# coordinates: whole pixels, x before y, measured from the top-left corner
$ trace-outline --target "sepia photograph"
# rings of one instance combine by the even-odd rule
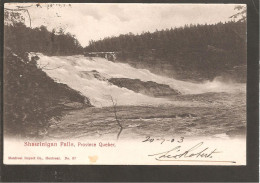
[[[46,164],[155,165],[246,165],[247,103],[247,6],[243,4],[213,4],[109,3],[4,3],[4,35],[3,100],[4,164]]]

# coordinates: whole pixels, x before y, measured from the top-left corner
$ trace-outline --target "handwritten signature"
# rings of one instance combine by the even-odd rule
[[[208,147],[203,146],[204,142],[200,142],[187,150],[182,150],[182,146],[177,146],[169,150],[162,152],[154,154],[148,155],[149,156],[154,156],[157,161],[174,161],[178,159],[189,158],[189,159],[198,158],[209,159],[213,158],[213,156],[221,152],[216,149],[211,149]]]

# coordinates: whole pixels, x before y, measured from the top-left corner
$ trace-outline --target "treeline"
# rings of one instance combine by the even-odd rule
[[[47,55],[66,55],[83,54],[83,48],[75,37],[69,33],[65,34],[62,29],[57,32],[54,29],[52,32],[48,31],[46,27],[44,26],[39,27],[35,28],[26,27],[23,23],[18,23],[11,25],[4,25],[4,45],[9,48],[10,48],[15,52],[19,53],[30,52],[39,52],[43,53]]]
[[[191,25],[173,29],[174,28],[152,32],[154,33],[147,32],[137,35],[130,33],[125,35],[121,35],[117,37],[110,37],[97,41],[90,41],[89,45],[84,50],[88,52],[96,51],[115,51],[119,52],[118,59],[122,61],[129,61],[139,63],[157,65],[152,63],[168,64],[171,69],[178,73],[194,73],[195,76],[212,79],[222,73],[231,69],[235,66],[246,65],[246,22],[235,22],[231,21],[226,23],[219,23],[212,25]]]

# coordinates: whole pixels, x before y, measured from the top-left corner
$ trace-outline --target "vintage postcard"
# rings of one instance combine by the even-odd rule
[[[246,109],[247,55],[247,6],[243,4],[203,4],[101,3],[5,3],[4,8],[4,150],[4,164],[27,165],[59,164],[70,165],[218,165],[238,166],[246,165],[246,149],[247,113]]]

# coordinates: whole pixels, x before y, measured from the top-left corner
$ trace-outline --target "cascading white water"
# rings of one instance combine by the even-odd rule
[[[90,72],[94,70],[96,71],[106,78],[122,78],[139,79],[143,81],[153,81],[160,84],[166,84],[184,94],[199,94],[209,92],[241,92],[245,91],[245,85],[232,83],[226,84],[216,80],[211,82],[209,81],[202,83],[194,83],[182,81],[157,75],[145,69],[137,69],[125,63],[114,63],[102,58],[89,58],[82,55],[72,56],[46,56],[37,52],[40,59],[38,61],[38,66],[52,78],[57,82],[66,84],[70,87],[80,92],[90,99],[91,103],[96,106],[108,106],[112,105],[111,97],[117,101],[117,105],[145,105],[149,104],[153,105],[158,104],[171,104],[175,101],[170,101],[164,98],[155,98],[134,92],[125,88],[121,88],[111,84],[105,80],[100,80],[94,77],[91,77],[85,73],[89,71]]]

